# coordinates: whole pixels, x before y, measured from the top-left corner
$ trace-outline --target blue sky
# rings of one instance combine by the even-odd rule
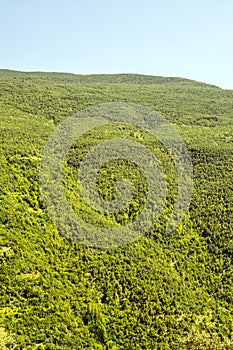
[[[0,36],[1,40],[0,67],[5,68],[28,71],[60,71],[84,74],[95,73],[136,73],[167,76],[179,76],[214,84],[224,88],[233,89],[233,0],[227,0],[129,0],[120,0],[116,1],[106,0],[42,0],[38,1],[28,0],[0,0]]]

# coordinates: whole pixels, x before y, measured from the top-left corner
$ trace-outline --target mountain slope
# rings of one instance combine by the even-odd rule
[[[233,241],[233,193],[232,189],[233,127],[232,119],[233,91],[183,79],[133,75],[98,75],[86,76],[58,73],[28,73],[0,70],[1,166],[0,253],[1,303],[0,324],[14,339],[15,343],[6,347],[18,349],[166,349],[233,349],[233,298],[232,263]],[[153,109],[172,122],[187,144],[194,167],[194,189],[189,211],[181,225],[170,236],[165,233],[163,225],[127,246],[105,250],[90,248],[71,240],[56,228],[46,214],[38,183],[38,175],[42,153],[48,139],[58,124],[69,116],[87,107],[104,102],[133,102]],[[70,156],[63,172],[68,175],[64,182],[65,187],[74,186],[75,166]],[[104,134],[97,140],[95,134],[89,134],[83,141],[82,151],[77,147],[76,157],[82,157],[89,146],[104,139]],[[70,197],[70,203],[75,206],[75,200]]]

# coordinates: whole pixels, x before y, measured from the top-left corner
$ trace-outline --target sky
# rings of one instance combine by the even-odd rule
[[[107,0],[0,0],[0,68],[4,68],[25,71],[47,71],[68,72],[80,74],[105,73],[131,73],[183,77],[216,85],[224,88],[233,89],[233,0],[227,0]]]

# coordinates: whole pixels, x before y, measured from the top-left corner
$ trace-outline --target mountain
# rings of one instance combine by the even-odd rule
[[[108,75],[77,75],[65,73],[20,72],[0,69],[1,166],[0,211],[0,275],[1,283],[0,342],[2,349],[92,349],[133,350],[178,349],[233,349],[233,261],[233,209],[232,167],[233,161],[233,91],[186,79],[148,76],[130,74]],[[139,105],[166,118],[179,133],[185,143],[192,161],[194,181],[193,192],[188,211],[179,226],[169,235],[166,231],[166,221],[173,207],[177,191],[177,174],[169,153],[146,132],[135,128],[133,116],[129,113],[127,125],[104,126],[83,135],[72,147],[66,158],[63,168],[63,185],[67,200],[74,211],[96,227],[125,225],[143,210],[147,190],[145,178],[133,163],[116,161],[108,164],[100,171],[98,186],[100,194],[108,199],[115,199],[116,182],[122,176],[128,179],[138,191],[134,198],[134,203],[119,215],[105,215],[88,207],[81,199],[77,179],[77,170],[81,161],[93,146],[117,136],[134,141],[139,141],[163,162],[167,163],[167,202],[158,224],[138,239],[128,244],[113,248],[94,248],[78,242],[65,234],[48,217],[39,184],[39,171],[42,157],[46,144],[53,133],[67,119],[83,110],[90,111],[98,104],[119,103]]]

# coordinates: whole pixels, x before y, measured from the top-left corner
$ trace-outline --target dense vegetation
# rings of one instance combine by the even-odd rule
[[[205,350],[233,349],[233,193],[232,182],[233,140],[233,91],[185,79],[132,75],[94,75],[86,76],[56,73],[28,73],[0,70],[1,165],[0,212],[0,280],[1,286],[0,349],[93,349],[132,350],[196,349]],[[178,228],[170,236],[164,232],[165,215],[149,233],[129,245],[113,249],[93,249],[70,239],[57,229],[47,216],[42,200],[38,182],[40,161],[45,144],[55,127],[69,116],[84,108],[104,102],[133,102],[153,109],[172,122],[187,144],[194,167],[194,190],[188,213]],[[92,145],[113,136],[115,130],[101,130],[97,137],[95,132],[86,135],[71,149],[64,167],[64,187],[70,203],[79,214],[100,225],[104,223],[125,224],[123,219],[130,220],[140,209],[140,205],[132,206],[127,217],[104,217],[93,213],[80,200],[79,192],[73,194],[72,189],[76,182],[76,170],[79,161]],[[122,164],[112,162],[100,175],[99,190],[102,195],[111,198],[114,194],[114,187],[108,177],[115,169],[117,178],[124,173],[124,165],[133,178],[129,180],[139,179],[144,181],[142,174],[131,164]],[[141,141],[156,152],[157,147],[146,135],[126,127],[121,135]],[[144,204],[141,196],[146,190],[144,184],[134,201]],[[167,205],[168,213],[175,192],[170,189],[171,201]],[[111,186],[108,192],[103,185],[107,183]]]

